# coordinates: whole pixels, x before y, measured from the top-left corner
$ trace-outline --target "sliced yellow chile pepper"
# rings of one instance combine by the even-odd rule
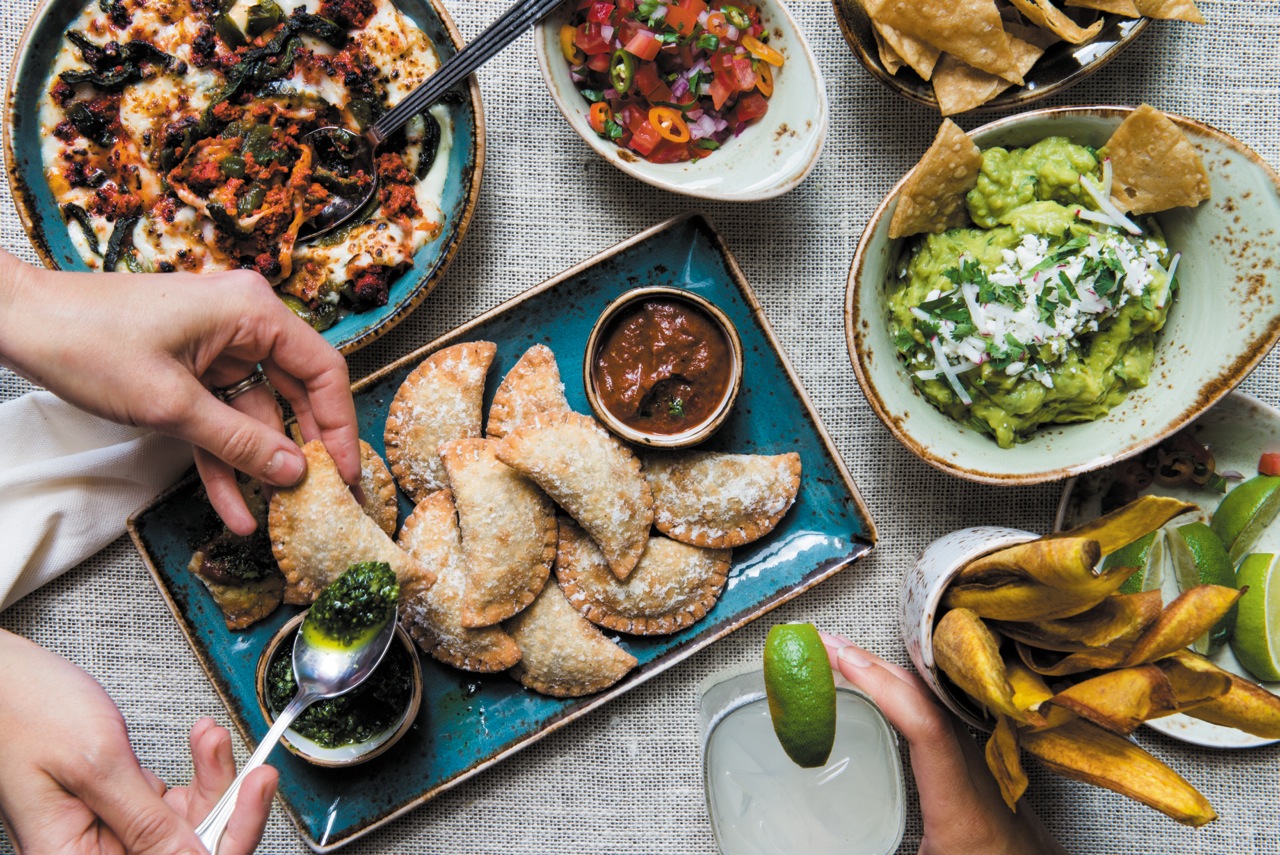
[[[753,56],[775,67],[781,67],[785,60],[781,53],[750,35],[743,35],[741,39],[742,46]]]
[[[772,71],[768,64],[759,66],[758,73],[758,78],[756,82],[756,88],[767,98],[772,96],[774,89],[774,84]]]
[[[672,142],[681,143],[688,142],[691,137],[689,128],[680,111],[669,107],[652,107],[649,112],[649,122],[663,138]]]
[[[576,28],[570,25],[563,25],[559,35],[562,52],[565,58],[571,65],[578,66],[583,64],[586,60],[586,56],[575,44]]]

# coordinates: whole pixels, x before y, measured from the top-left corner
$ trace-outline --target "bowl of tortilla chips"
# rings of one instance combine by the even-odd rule
[[[846,294],[846,338],[855,373],[867,400],[885,425],[909,450],[933,467],[968,480],[1001,485],[1023,485],[1064,479],[1133,456],[1176,432],[1234,388],[1280,339],[1280,270],[1273,261],[1274,235],[1280,232],[1280,178],[1257,154],[1235,139],[1207,125],[1144,107],[1051,108],[1002,119],[967,134],[947,119],[922,161],[892,189],[868,222],[852,262]],[[929,237],[972,226],[969,200],[978,186],[984,150],[1010,151],[1057,137],[1088,148],[1111,172],[1108,207],[1153,218],[1177,263],[1168,272],[1171,297],[1163,325],[1154,337],[1147,375],[1106,411],[1089,421],[1044,424],[1003,447],[970,419],[945,414],[926,393],[923,365],[905,365],[891,323],[890,289],[904,277],[910,254]],[[992,392],[971,384],[983,374],[956,365],[948,378],[968,383],[976,401]],[[941,276],[934,287],[950,288]],[[1093,347],[1085,336],[1077,347]]]
[[[944,117],[977,109],[1007,109],[1021,107],[1061,91],[1104,66],[1139,35],[1153,18],[1205,23],[1193,0],[1067,0],[1059,6],[1052,0],[833,0],[836,16],[847,42],[869,72],[893,91],[916,102],[938,109]]]

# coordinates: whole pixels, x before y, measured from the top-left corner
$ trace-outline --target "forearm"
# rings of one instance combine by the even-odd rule
[[[0,364],[40,384],[45,385],[41,364],[46,359],[41,351],[57,333],[58,325],[52,316],[51,308],[61,308],[66,295],[59,293],[65,288],[58,279],[44,270],[26,263],[0,248]]]

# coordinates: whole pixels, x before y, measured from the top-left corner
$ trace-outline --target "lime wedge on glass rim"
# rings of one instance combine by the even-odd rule
[[[1241,665],[1257,679],[1269,682],[1280,681],[1280,572],[1273,554],[1251,554],[1241,563],[1237,576],[1238,585],[1248,588],[1238,603],[1238,616],[1231,638],[1231,645]]]
[[[1211,527],[1201,522],[1195,522],[1174,528],[1167,533],[1168,549],[1179,591],[1185,591],[1198,585],[1205,584],[1236,588],[1237,582],[1233,563],[1222,540]],[[1211,655],[1222,649],[1230,637],[1237,617],[1237,607],[1233,607],[1210,631],[1192,643],[1191,650],[1204,655]]]
[[[1256,476],[1238,485],[1223,498],[1213,515],[1211,526],[1226,547],[1233,565],[1241,560],[1250,550],[1264,530],[1280,513],[1280,476]]]
[[[1102,571],[1121,566],[1136,568],[1134,572],[1119,589],[1120,594],[1132,594],[1161,589],[1164,581],[1165,549],[1164,529],[1158,529],[1117,550],[1106,557],[1102,565]]]
[[[834,745],[836,717],[836,695],[833,675],[824,645],[815,627],[807,623],[790,623],[773,626],[766,639],[763,660],[763,673],[769,710],[775,732],[785,752],[799,766],[808,768],[824,766]]]

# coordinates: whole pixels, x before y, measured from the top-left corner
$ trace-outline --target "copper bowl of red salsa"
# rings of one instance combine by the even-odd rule
[[[742,383],[743,355],[741,341],[731,321],[718,307],[696,294],[676,288],[655,286],[631,290],[611,303],[597,321],[588,340],[584,365],[584,384],[593,412],[611,431],[626,440],[650,446],[672,448],[691,446],[710,437],[726,420]]]

